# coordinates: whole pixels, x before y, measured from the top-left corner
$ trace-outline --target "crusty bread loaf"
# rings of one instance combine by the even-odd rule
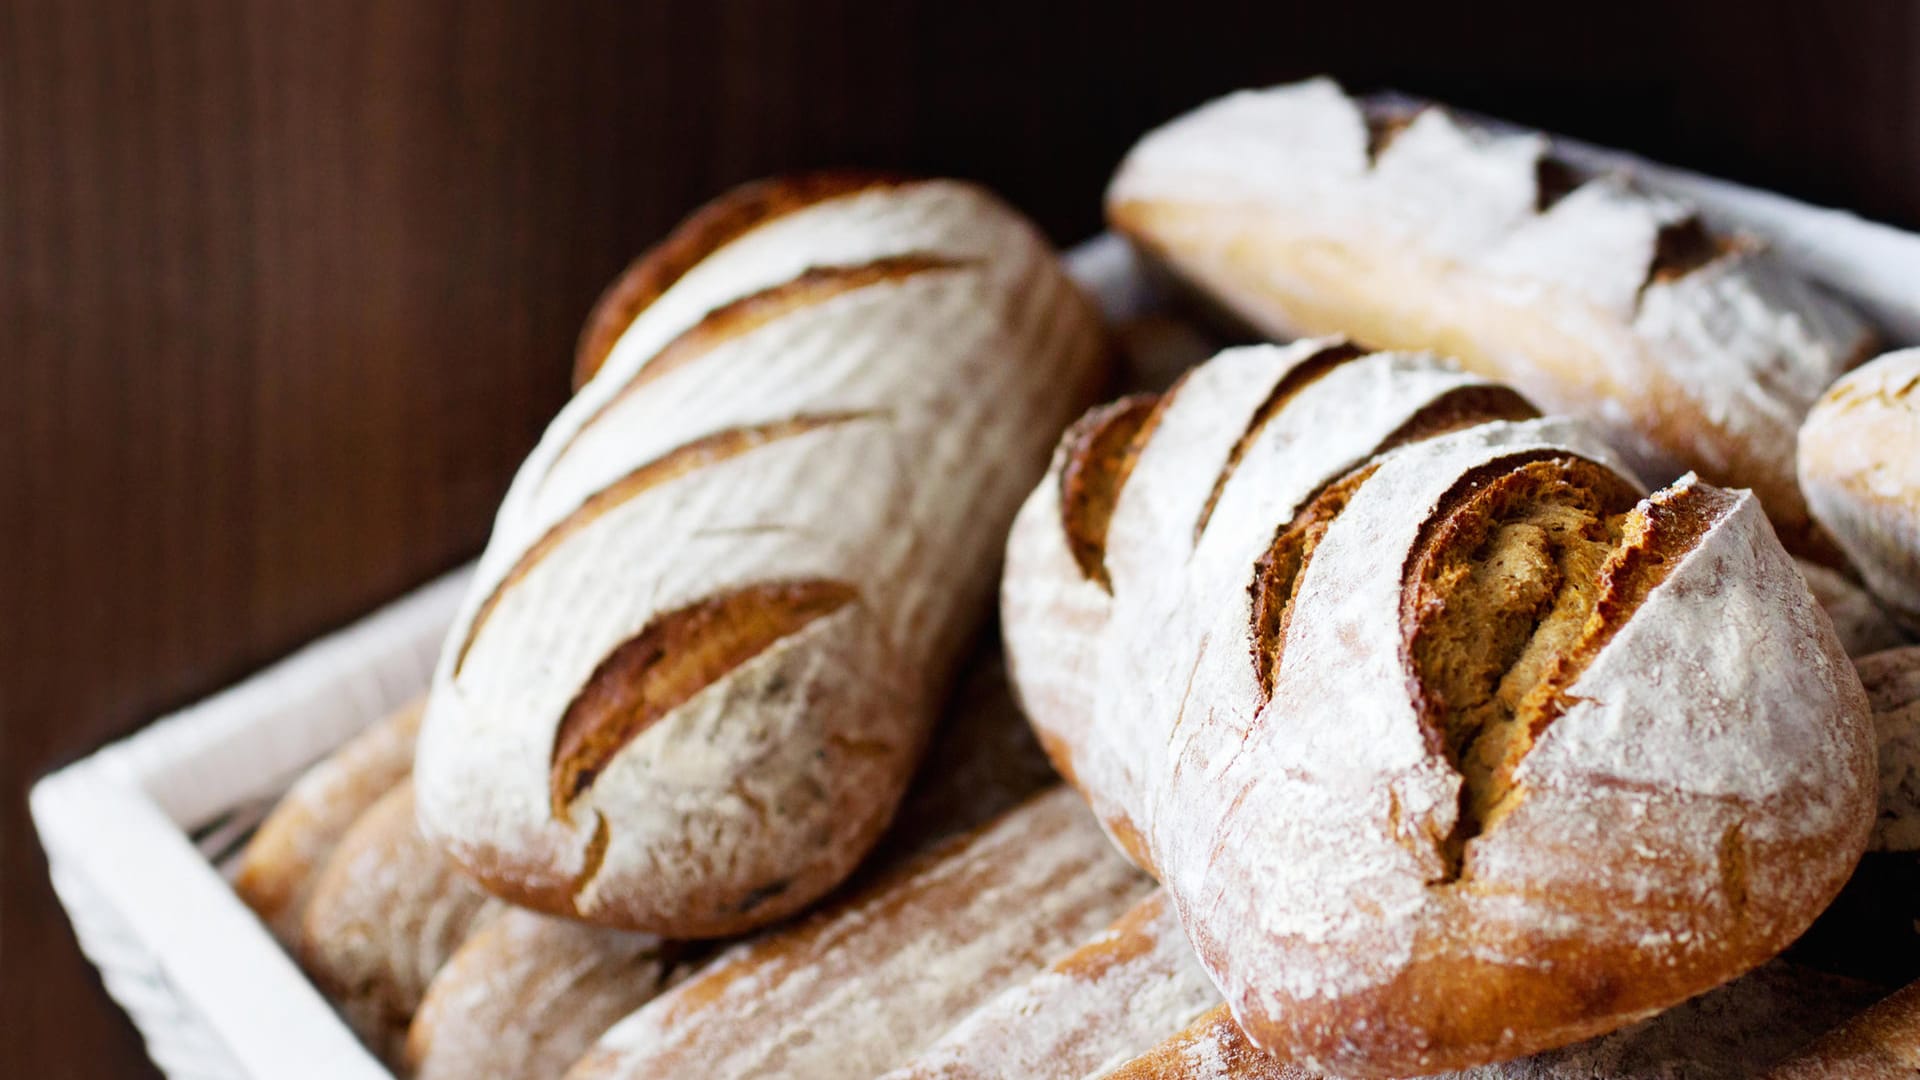
[[[344,834],[371,805],[405,779],[411,768],[415,743],[425,699],[421,699],[374,724],[304,773],[258,828],[241,855],[234,883],[235,892],[260,916],[283,945],[297,943],[305,908],[321,870]]]
[[[523,910],[510,910],[477,929],[432,980],[413,1020],[406,1040],[406,1066],[417,1080],[548,1080],[562,1075],[614,1023],[658,994],[688,969],[680,962],[684,947],[649,934],[595,927]]]
[[[1514,386],[1548,410],[1584,416],[1649,480],[1665,481],[1690,468],[1713,482],[1753,488],[1793,550],[1833,558],[1831,544],[1811,527],[1794,479],[1793,435],[1808,408],[1829,382],[1870,353],[1872,336],[1856,314],[1783,268],[1755,238],[1716,235],[1689,207],[1639,189],[1624,175],[1582,176],[1553,156],[1550,141],[1538,134],[1490,133],[1440,108],[1393,112],[1367,108],[1322,79],[1223,97],[1149,134],[1131,151],[1106,198],[1110,222],[1189,281],[1267,333],[1284,337],[1341,332],[1379,348],[1436,348]]]
[[[1911,984],[1826,1034],[1768,1074],[1768,1080],[1911,1080],[1920,1074],[1920,983]]]
[[[1836,634],[1849,655],[1859,657],[1907,644],[1907,636],[1866,591],[1842,574],[1825,566],[1805,560],[1798,560],[1799,568],[1812,594],[1834,623]]]
[[[306,909],[296,953],[304,968],[367,1044],[390,1063],[399,1060],[411,1018],[433,976],[474,929],[504,911],[423,838],[417,826],[412,783],[404,781],[368,809],[347,832],[322,871]]]
[[[1081,788],[1116,841],[1167,886],[1198,954],[1252,1039],[1271,1050],[1343,1075],[1396,1075],[1464,1067],[1569,1043],[1628,1023],[1735,977],[1790,943],[1840,888],[1867,841],[1875,804],[1873,739],[1860,680],[1752,496],[1686,479],[1646,500],[1577,422],[1537,418],[1519,396],[1429,358],[1312,342],[1228,350],[1160,396],[1096,410],[1071,430],[1009,538],[1002,618],[1015,685],[1057,766]]]
[[[562,1074],[610,1027],[708,956],[704,950],[641,933],[594,927],[526,911],[512,911],[477,931],[434,978],[408,1032],[407,1057],[418,1080],[475,1076],[540,1080]],[[969,664],[892,828],[861,875],[882,872],[938,841],[980,825],[1050,785],[1055,777],[1012,700],[996,640],[989,639]]]
[[[680,1076],[712,1080],[779,1077],[790,1080],[876,1075],[906,1060],[980,1003],[1093,935],[1147,891],[1151,883],[1116,855],[1073,792],[1057,789],[1031,800],[975,833],[947,842],[797,923],[730,950],[703,970],[615,1026],[569,1075],[570,1080]]]
[[[1692,1080],[1743,1080],[1785,1056],[1808,1037],[1872,1000],[1879,992],[1873,985],[1775,961],[1733,982],[1644,1021],[1597,1038],[1529,1057],[1443,1075],[1482,1080],[1640,1080],[1653,1077]],[[1271,1057],[1251,1045],[1222,1006],[1141,1057],[1101,1076],[1101,1080],[1325,1080],[1312,1070]]]
[[[1103,379],[1105,349],[1096,318],[1033,226],[976,186],[947,180],[840,183],[806,179],[774,182],[720,203],[725,226],[698,225],[647,286],[618,291],[608,304],[636,313],[516,476],[437,671],[414,776],[428,833],[493,892],[538,910],[675,937],[730,935],[798,911],[843,879],[879,836],[910,777],[961,649],[990,604],[999,543],[1022,493],[1044,467],[1049,443]]]
[[[885,1074],[883,1080],[1079,1080],[1099,1074],[1142,1053],[1219,1002],[1219,996],[1194,957],[1165,892],[1158,889],[1139,902],[1105,932],[987,1002],[911,1061]]]
[[[1913,633],[1920,634],[1920,348],[1885,354],[1833,383],[1813,408],[1799,434],[1799,477],[1815,518],[1835,538],[1881,603]]]

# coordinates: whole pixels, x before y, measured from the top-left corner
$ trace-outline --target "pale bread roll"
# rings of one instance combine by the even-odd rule
[[[233,889],[259,915],[284,946],[298,941],[301,921],[320,872],[345,833],[371,805],[404,780],[411,770],[415,742],[425,702],[422,698],[375,723],[305,772],[263,821],[240,856]]]
[[[409,1024],[429,984],[444,963],[474,930],[504,910],[419,834],[412,783],[404,781],[367,810],[341,840],[319,878],[305,912],[296,954],[303,967],[366,1043],[388,1062],[400,1060]]]
[[[1756,238],[1715,235],[1689,206],[1638,188],[1627,175],[1582,176],[1554,157],[1550,140],[1540,134],[1490,131],[1437,107],[1411,112],[1370,109],[1324,78],[1219,98],[1147,135],[1129,153],[1106,194],[1109,222],[1184,278],[1262,331],[1282,338],[1342,332],[1375,348],[1438,349],[1479,372],[1509,382],[1547,410],[1582,416],[1649,481],[1665,482],[1690,469],[1715,483],[1753,488],[1792,549],[1831,559],[1832,545],[1812,527],[1794,477],[1793,434],[1823,388],[1872,352],[1870,329],[1847,306],[1786,270]]]
[[[1096,410],[1071,431],[1010,536],[1002,619],[1017,688],[1057,766],[1082,789],[1116,841],[1165,883],[1200,958],[1254,1042],[1339,1075],[1397,1075],[1465,1067],[1565,1044],[1624,1025],[1739,975],[1789,944],[1838,891],[1866,843],[1874,808],[1873,739],[1859,677],[1752,497],[1688,479],[1645,500],[1598,439],[1570,420],[1538,419],[1517,395],[1427,357],[1309,342],[1226,351],[1161,396]]]
[[[1836,381],[1817,402],[1799,433],[1799,475],[1814,517],[1832,534],[1877,598],[1911,633],[1920,634],[1920,351],[1919,347],[1885,354]]]

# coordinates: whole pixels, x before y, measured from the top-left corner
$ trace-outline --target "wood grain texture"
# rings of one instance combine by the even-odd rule
[[[1397,85],[1920,227],[1920,6],[1861,0],[1814,10],[1787,0],[1690,4],[1480,5],[1470,17],[1447,5],[818,2],[295,4],[284,0],[0,0],[0,896],[1,1076],[142,1076],[138,1041],[74,950],[23,811],[29,780],[168,708],[188,702],[476,552],[512,470],[565,394],[571,348],[590,302],[630,258],[725,185],[778,170],[843,165],[959,173],[985,180],[1068,242],[1097,227],[1099,191],[1120,153],[1146,128],[1231,87],[1334,70],[1356,88]]]

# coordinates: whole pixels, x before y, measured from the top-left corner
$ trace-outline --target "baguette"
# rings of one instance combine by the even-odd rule
[[[240,858],[234,884],[235,892],[255,911],[284,946],[291,947],[299,940],[301,921],[320,872],[348,829],[370,806],[404,780],[411,769],[415,741],[424,704],[423,698],[378,721],[307,771],[282,798],[249,841]]]
[[[504,911],[423,839],[416,824],[413,784],[405,780],[367,810],[342,839],[320,876],[305,912],[296,955],[316,983],[368,1045],[387,1062],[401,1061],[408,1027],[431,979],[471,932]]]
[[[1573,421],[1537,418],[1519,396],[1429,358],[1314,341],[1225,351],[1161,396],[1097,410],[1069,433],[1010,536],[1002,617],[1016,689],[1056,764],[1085,794],[1117,843],[1165,884],[1200,959],[1256,1044],[1340,1075],[1399,1075],[1469,1067],[1577,1041],[1629,1023],[1731,979],[1788,945],[1838,891],[1865,846],[1874,815],[1874,749],[1860,679],[1750,494],[1717,490],[1690,477],[1646,500],[1598,440]]]
[[[885,1074],[882,1080],[996,1080],[1015,1076],[1027,1080],[1074,1080],[1098,1074],[1148,1048],[1218,1003],[1219,996],[1192,954],[1164,891],[1155,890],[1097,937],[990,1000],[911,1061]]]
[[[1793,436],[1809,407],[1831,381],[1872,352],[1872,334],[1854,311],[1787,271],[1755,237],[1716,235],[1692,208],[1640,189],[1624,175],[1582,176],[1555,157],[1543,135],[1493,133],[1439,108],[1385,111],[1348,98],[1331,80],[1318,79],[1219,99],[1146,136],[1129,154],[1107,192],[1108,217],[1114,228],[1263,332],[1284,338],[1340,332],[1379,348],[1439,348],[1478,372],[1509,382],[1546,409],[1585,417],[1646,478],[1665,481],[1690,468],[1713,482],[1753,489],[1791,549],[1832,561],[1838,554],[1810,520],[1794,479]]]
[[[1444,1075],[1483,1080],[1626,1080],[1645,1077],[1684,1077],[1690,1080],[1743,1080],[1785,1056],[1799,1043],[1878,994],[1872,985],[1774,961],[1727,985],[1646,1020],[1604,1036],[1530,1057]],[[1268,1056],[1250,1044],[1223,1007],[1210,1012],[1186,1030],[1123,1067],[1102,1075],[1101,1080],[1321,1080],[1318,1073]]]
[[[1840,379],[1818,400],[1799,433],[1799,476],[1816,520],[1826,528],[1860,572],[1867,586],[1910,633],[1920,634],[1920,347],[1886,354]]]
[[[1025,488],[1044,468],[1049,442],[1104,378],[1105,348],[1096,317],[1033,227],[980,188],[952,181],[877,182],[846,188],[802,178],[773,182],[721,201],[722,228],[697,216],[689,241],[669,240],[659,283],[619,291],[607,303],[636,313],[517,474],[436,673],[415,773],[422,821],[433,839],[493,893],[539,911],[677,938],[735,935],[797,912],[844,879],[881,834],[911,775],[970,630],[990,611],[998,544]]]
[[[680,1076],[712,1080],[777,1076],[790,1080],[873,1076],[901,1063],[995,992],[1027,977],[1098,930],[1147,891],[1151,883],[1115,854],[1072,792],[1056,789],[1031,800],[976,832],[942,844],[794,925],[729,950],[698,975],[649,1003],[610,1030],[568,1075],[569,1080]]]
[[[464,1080],[471,1077],[543,1079],[560,1076],[612,1025],[687,973],[681,946],[648,934],[594,927],[522,910],[510,910],[481,927],[465,942],[431,982],[409,1028],[405,1048],[406,1066],[415,1080]]]

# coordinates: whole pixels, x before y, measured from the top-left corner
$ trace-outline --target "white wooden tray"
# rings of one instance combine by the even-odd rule
[[[211,1080],[390,1079],[228,886],[221,869],[291,778],[351,735],[423,690],[469,573],[463,567],[199,704],[155,721],[152,726],[40,781],[31,794],[32,815],[48,856],[53,883],[86,954],[143,1034],[150,1056],[169,1077]],[[1920,342],[1920,236],[1774,195],[1651,164],[1620,153],[1561,141],[1556,148],[1588,165],[1632,168],[1649,184],[1700,204],[1714,221],[1768,236],[1797,268],[1862,304],[1896,343]],[[1150,312],[1160,301],[1122,242],[1104,235],[1073,250],[1070,267],[1116,321]]]

